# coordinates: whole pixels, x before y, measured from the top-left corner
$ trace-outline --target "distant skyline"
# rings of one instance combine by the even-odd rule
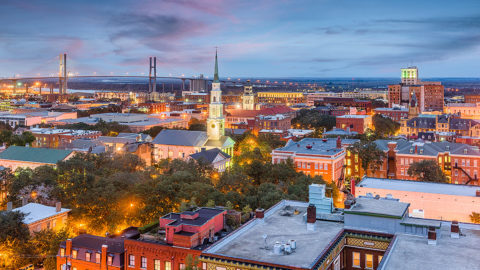
[[[480,0],[453,1],[435,0],[412,1],[359,0],[317,0],[303,1],[269,0],[246,1],[236,0],[84,0],[80,1],[40,0],[31,1],[3,0],[0,4],[0,77],[48,75],[58,72],[58,55],[64,52],[68,54],[69,71],[83,75],[99,74],[103,75],[148,74],[148,56],[157,56],[157,76],[200,75],[213,76],[215,46],[219,49],[219,73],[223,77],[400,77],[400,68],[412,65],[419,67],[419,77],[480,77]]]

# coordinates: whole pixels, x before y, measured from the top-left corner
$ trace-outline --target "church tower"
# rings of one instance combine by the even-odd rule
[[[415,92],[412,92],[411,100],[409,105],[409,109],[408,118],[410,119],[414,117],[418,116],[419,112],[419,107]]]
[[[218,67],[217,52],[216,50],[215,59],[215,66],[214,79],[212,83],[212,89],[210,93],[210,97],[209,114],[207,121],[207,134],[209,140],[219,140],[225,133],[224,129],[225,119],[223,115],[223,107],[221,95],[221,91],[219,78],[218,73]]]
[[[244,92],[242,98],[242,109],[245,110],[254,110],[254,99],[253,88],[248,79],[246,86],[245,84],[244,88]]]

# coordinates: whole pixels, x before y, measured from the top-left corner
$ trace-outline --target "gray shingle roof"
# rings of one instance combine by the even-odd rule
[[[154,144],[170,145],[189,146],[194,146],[199,147],[204,146],[208,139],[207,133],[203,131],[174,130],[162,130],[155,138],[152,142]]]
[[[223,157],[227,159],[231,156],[217,148],[214,148],[209,150],[203,151],[190,155],[190,157],[198,161],[198,160],[202,159],[210,164],[213,163],[213,162],[218,155],[222,155]]]

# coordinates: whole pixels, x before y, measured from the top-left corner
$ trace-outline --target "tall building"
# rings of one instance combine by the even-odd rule
[[[245,110],[254,110],[254,102],[255,96],[254,98],[253,88],[251,84],[247,80],[248,84],[244,86],[244,92],[242,98],[242,109]]]
[[[389,107],[391,108],[395,106],[400,105],[408,107],[412,100],[412,94],[415,93],[417,101],[417,105],[420,113],[427,111],[443,111],[444,101],[444,86],[439,82],[423,82],[418,77],[418,69],[414,66],[409,68],[401,69],[401,83],[399,84],[388,86],[388,97]]]
[[[209,115],[207,121],[207,134],[209,140],[219,140],[225,133],[225,119],[223,115],[223,105],[221,96],[222,96],[219,78],[218,73],[218,64],[217,53],[216,51],[215,59],[215,63],[214,80],[212,84],[212,89],[210,95]]]
[[[207,91],[207,82],[203,75],[204,74],[200,74],[199,78],[191,79],[190,82],[189,86],[189,90],[195,92],[203,92]]]
[[[411,66],[413,67],[403,68],[401,70],[401,80],[402,84],[409,85],[416,85],[418,82],[418,68],[415,66]]]

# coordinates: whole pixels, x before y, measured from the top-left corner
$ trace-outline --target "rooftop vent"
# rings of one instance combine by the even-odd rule
[[[458,221],[454,221],[456,220],[452,221],[451,228],[451,238],[455,238],[458,239],[460,235],[460,232],[459,225]]]
[[[312,149],[312,145],[308,144],[306,147],[306,149]]]
[[[326,139],[322,139],[322,140],[325,144],[328,140]]]
[[[437,238],[436,231],[434,227],[429,227],[428,232],[428,245],[436,245],[437,243]]]

